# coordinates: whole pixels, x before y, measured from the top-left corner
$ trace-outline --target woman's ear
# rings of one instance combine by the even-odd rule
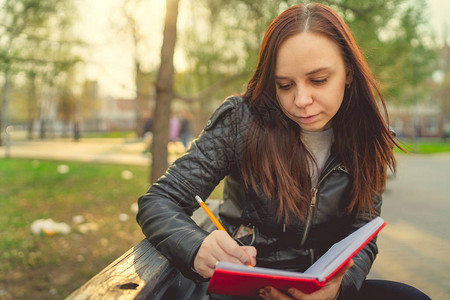
[[[353,68],[351,67],[347,67],[346,76],[346,80],[345,82],[346,86],[350,86],[351,82],[352,84],[353,78]]]
[[[346,77],[346,79],[345,83],[348,87],[350,85],[353,79],[353,72],[351,69],[347,70]]]

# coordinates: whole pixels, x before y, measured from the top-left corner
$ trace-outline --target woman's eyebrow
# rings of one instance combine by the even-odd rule
[[[316,74],[324,71],[328,71],[332,69],[331,67],[322,67],[315,69],[306,73],[305,75],[308,76]],[[275,73],[275,79],[280,80],[286,79],[290,79],[290,77],[288,76],[280,75],[276,75]]]
[[[284,79],[289,79],[289,77],[285,76],[279,76],[275,75],[275,79],[278,79],[276,80],[281,79],[283,80]]]
[[[308,76],[311,75],[324,71],[328,71],[328,70],[332,68],[330,67],[321,67],[316,69],[315,69],[305,74],[306,75]]]

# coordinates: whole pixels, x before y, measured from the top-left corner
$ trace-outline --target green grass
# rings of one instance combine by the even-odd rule
[[[149,171],[147,167],[80,163],[21,159],[0,159],[0,295],[8,299],[29,299],[31,294],[36,299],[62,299],[68,295],[141,240],[143,236],[135,220],[135,215],[130,211],[130,207],[149,187],[147,180]],[[68,235],[58,234],[52,236],[42,235],[35,236],[31,233],[30,226],[34,220],[51,218],[56,222],[65,222],[71,226],[71,231]],[[73,220],[73,216],[82,215],[88,223],[96,224],[99,229],[83,234]],[[62,164],[69,166],[69,172],[65,174],[57,173],[57,167]],[[134,176],[129,180],[123,179],[121,175],[124,170],[130,170]],[[121,212],[129,215],[129,220],[124,222],[118,219]],[[220,187],[210,196],[216,198],[220,197]]]
[[[404,141],[400,144],[406,151],[410,153],[427,154],[446,153],[450,153],[450,139],[447,139],[447,141],[431,141],[421,140],[417,142],[408,141]],[[402,152],[398,149],[395,149],[396,152]]]
[[[105,133],[97,132],[91,132],[93,133],[87,132],[83,132],[81,138],[136,138],[136,133],[130,131],[126,132],[120,131],[113,131],[109,132],[103,132]]]

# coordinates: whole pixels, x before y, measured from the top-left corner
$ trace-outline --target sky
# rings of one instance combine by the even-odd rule
[[[130,98],[134,97],[132,49],[128,35],[121,30],[119,25],[111,25],[121,19],[121,4],[124,0],[78,0],[80,19],[76,26],[75,33],[80,35],[90,46],[83,50],[82,54],[88,62],[83,66],[83,75],[77,79],[81,82],[85,80],[95,80],[99,82],[100,95],[117,97]],[[162,34],[165,9],[165,0],[155,0],[153,1],[142,1],[144,6],[138,10],[145,14],[145,25],[153,35],[149,39],[149,44],[145,45],[144,62],[144,67],[157,69],[159,63],[158,59],[162,41]],[[447,29],[447,36],[450,36],[450,19],[447,14],[450,10],[450,0],[427,0],[430,23],[438,35],[443,37],[446,23]],[[178,27],[182,26],[185,20],[183,12],[187,1],[180,1]],[[183,58],[177,54],[175,58],[176,69],[183,68]]]
[[[84,76],[78,80],[94,80],[99,81],[100,93],[104,95],[108,95],[116,97],[133,97],[133,73],[132,46],[127,34],[118,25],[112,26],[114,19],[120,19],[121,6],[122,0],[81,0],[81,5],[79,6],[80,22],[77,23],[75,33],[80,35],[82,39],[86,41],[88,47],[82,51],[82,56],[85,57],[87,63],[83,66]],[[148,26],[155,28],[154,32],[161,32],[164,12],[164,2],[161,7],[157,7],[153,12],[159,12],[159,16],[153,16],[149,17],[150,23],[155,23]],[[149,53],[149,57],[158,57],[153,53]],[[159,38],[156,38],[158,46],[160,48]],[[160,3],[165,1],[158,0]]]
[[[431,20],[431,24],[438,34],[439,36],[443,36],[445,31],[444,27],[447,26],[447,38],[450,34],[450,20],[449,16],[450,10],[450,0],[427,0],[429,7],[430,16]]]

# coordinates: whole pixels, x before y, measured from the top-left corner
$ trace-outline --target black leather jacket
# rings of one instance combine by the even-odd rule
[[[252,190],[246,189],[241,178],[240,155],[246,134],[254,115],[250,112],[249,104],[238,97],[230,97],[212,115],[198,139],[194,141],[187,153],[175,161],[165,174],[139,200],[139,209],[137,220],[144,233],[151,243],[190,279],[201,279],[191,268],[197,250],[208,233],[197,226],[189,217],[199,207],[194,198],[196,194],[205,200],[221,180],[225,178],[224,192],[219,214],[221,221],[232,236],[241,224],[253,228],[253,234],[238,239],[239,243],[257,247],[257,266],[303,271],[322,255],[333,244],[369,221],[371,217],[365,214],[344,215],[343,210],[347,205],[351,179],[347,171],[333,151],[320,176],[317,186],[313,188],[313,197],[306,222],[297,221],[286,224],[275,219],[275,208],[271,200]],[[375,238],[354,257],[354,266],[345,274],[341,287],[341,294],[345,294],[351,290],[360,287],[369,271],[377,253]],[[379,213],[381,205],[381,197],[374,196],[374,210]]]

